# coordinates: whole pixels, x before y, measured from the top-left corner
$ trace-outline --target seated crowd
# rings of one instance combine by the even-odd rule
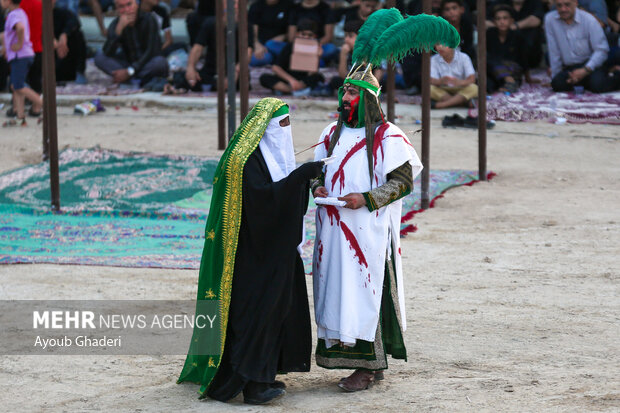
[[[215,0],[93,0],[55,0],[53,12],[57,82],[86,83],[86,56],[94,56],[95,65],[117,84],[128,83],[142,87],[156,80],[166,92],[215,90],[216,84],[215,21]],[[532,69],[546,67],[551,77],[551,86],[554,91],[588,90],[596,93],[620,90],[620,2],[600,0],[488,0],[486,13],[487,45],[486,68],[488,79],[487,93],[517,91],[523,82],[536,82],[530,75]],[[260,75],[260,84],[275,94],[330,96],[335,93],[352,65],[351,54],[357,32],[369,16],[384,5],[380,0],[250,0],[248,7],[248,56],[251,67],[268,67],[272,72]],[[0,31],[0,91],[11,90],[15,99],[33,101],[41,93],[42,13],[41,0],[1,0]],[[431,61],[431,97],[436,108],[467,104],[479,94],[476,82],[477,58],[475,37],[476,5],[475,0],[432,0],[432,13],[443,17],[456,28],[462,39],[457,50],[437,45]],[[418,94],[421,86],[421,55],[415,53],[406,57],[397,67],[397,87],[405,89],[408,94]],[[93,13],[105,42],[99,51],[88,50],[78,15]],[[189,44],[173,44],[170,11],[180,5],[194,7],[185,18]],[[291,64],[296,42],[306,44],[316,44],[316,65],[306,70]],[[187,56],[187,68],[170,73],[167,56],[183,48]],[[398,0],[397,6],[406,16],[422,12],[422,0]],[[327,79],[319,72],[319,67],[337,68],[337,75]],[[10,115],[23,118],[23,107],[16,101]],[[104,11],[116,16],[106,28],[103,18]],[[377,67],[374,75],[384,80],[384,68]],[[32,114],[39,114],[39,104],[36,100]]]

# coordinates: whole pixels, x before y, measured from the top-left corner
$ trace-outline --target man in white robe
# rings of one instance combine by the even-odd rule
[[[326,163],[323,175],[312,183],[312,192],[315,198],[333,197],[345,202],[344,206],[323,205],[317,208],[313,271],[314,299],[318,338],[316,357],[318,365],[327,368],[357,369],[337,385],[346,391],[366,390],[374,381],[383,379],[383,370],[387,369],[387,354],[391,354],[393,358],[406,359],[406,351],[402,334],[406,327],[399,230],[402,206],[401,198],[411,192],[414,178],[423,168],[413,147],[403,131],[393,124],[385,121],[379,102],[379,84],[370,71],[365,72],[362,68],[345,80],[339,94],[340,115],[338,121],[325,127],[315,152],[315,161],[334,156],[334,161]]]

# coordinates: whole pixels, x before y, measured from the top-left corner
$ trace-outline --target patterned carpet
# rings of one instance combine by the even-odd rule
[[[141,153],[132,153],[95,149],[68,149],[60,153],[60,173],[62,213],[53,213],[49,207],[49,168],[43,163],[22,168],[0,175],[0,264],[41,263],[191,269],[198,269],[204,238],[204,229],[211,198],[211,182],[218,160],[188,156],[163,156]],[[477,181],[477,172],[457,170],[453,171],[431,171],[430,196],[435,199],[448,189],[462,185],[470,185]],[[407,223],[420,209],[419,191],[404,198],[402,234],[415,231],[415,227]],[[307,238],[303,258],[309,273],[312,248],[315,233],[314,216],[315,206],[312,201],[305,219]],[[419,187],[419,179],[414,186]]]

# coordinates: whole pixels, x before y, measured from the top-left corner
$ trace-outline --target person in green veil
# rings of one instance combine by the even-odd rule
[[[200,397],[208,397],[221,401],[228,401],[243,391],[245,403],[254,404],[266,403],[284,394],[284,383],[275,380],[276,373],[310,371],[311,327],[303,263],[298,250],[303,241],[303,217],[307,209],[309,194],[309,181],[321,174],[323,162],[309,162],[296,168],[288,109],[284,102],[275,98],[263,98],[255,105],[235,133],[221,159],[215,172],[212,201],[205,231],[205,241],[198,282],[196,317],[204,310],[198,304],[205,300],[218,300],[219,306],[220,354],[204,354],[200,347],[209,331],[195,328],[187,359],[177,382],[189,381],[200,384]]]

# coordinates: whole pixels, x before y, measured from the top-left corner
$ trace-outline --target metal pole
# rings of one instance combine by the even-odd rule
[[[43,107],[44,135],[43,139],[44,143],[44,157],[47,145],[48,155],[49,153],[50,171],[51,205],[54,210],[60,211],[60,198],[59,177],[58,154],[57,129],[55,64],[55,55],[53,41],[54,41],[52,0],[42,0],[42,29],[43,51],[42,61],[43,65]]]
[[[428,209],[430,205],[429,193],[430,171],[430,133],[431,129],[430,108],[430,53],[425,51],[422,55],[421,87],[422,91],[422,103],[421,107],[422,117],[422,161],[424,168],[421,175],[421,209]],[[423,0],[423,12],[427,14],[431,14],[431,0]]]
[[[487,138],[486,117],[487,119],[486,102],[487,76],[486,68],[487,66],[486,55],[486,28],[485,24],[486,16],[486,0],[477,0],[477,19],[478,41],[478,85],[479,89],[478,96],[478,139],[479,137],[478,148],[479,179],[483,181],[487,181],[486,162]]]
[[[248,51],[248,31],[253,29],[248,27],[247,0],[239,0],[238,5],[239,9],[238,18],[238,37],[239,59],[240,70],[239,73],[240,97],[240,121],[244,121],[243,120],[249,111],[249,66],[247,49]]]
[[[217,102],[218,124],[218,149],[222,150],[226,148],[225,115],[225,97],[224,92],[225,86],[224,78],[226,69],[225,68],[225,53],[224,6],[224,0],[216,0],[216,40],[217,72]]]
[[[227,87],[228,128],[228,141],[232,138],[236,128],[236,86],[235,75],[236,70],[235,66],[236,60],[236,43],[235,39],[236,27],[236,19],[235,0],[227,0],[227,10],[226,39],[226,46],[227,82]]]
[[[390,63],[387,68],[386,88],[387,98],[387,113],[388,121],[394,123],[395,117],[395,99],[394,95],[395,87],[395,70],[394,65]],[[386,0],[386,8],[391,8],[395,6],[395,0]]]

